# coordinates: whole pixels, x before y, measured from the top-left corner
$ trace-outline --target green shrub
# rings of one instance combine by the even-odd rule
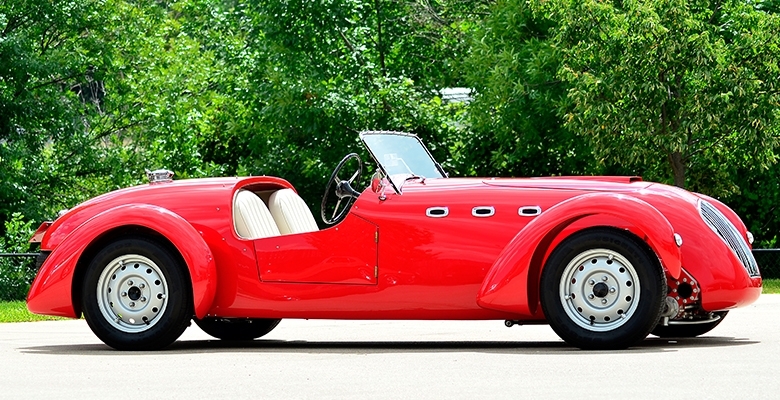
[[[0,301],[24,300],[36,271],[32,268],[35,260],[30,257],[26,258],[16,257],[2,257],[0,261]],[[24,221],[24,216],[19,213],[13,213],[11,219],[5,222],[5,235],[0,237],[0,253],[20,253],[29,252],[29,246],[28,241],[34,230],[32,221]]]

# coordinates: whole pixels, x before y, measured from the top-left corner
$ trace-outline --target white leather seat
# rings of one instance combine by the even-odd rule
[[[296,194],[292,189],[282,189],[273,193],[268,200],[270,212],[282,234],[289,234],[309,232],[320,230],[319,229],[311,212],[306,204],[301,197]]]
[[[275,236],[279,236],[280,232],[271,214],[262,199],[250,191],[246,190],[239,190],[235,195],[233,211],[234,225],[239,236],[246,239],[255,239]]]

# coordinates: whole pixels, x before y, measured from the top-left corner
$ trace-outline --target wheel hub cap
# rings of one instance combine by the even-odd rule
[[[599,283],[594,286],[593,291],[593,295],[594,293],[595,297],[602,298],[606,297],[608,293],[609,289],[609,287],[605,284],[603,283]]]
[[[106,321],[118,330],[129,333],[142,332],[149,329],[158,322],[167,305],[167,296],[168,290],[167,283],[162,272],[157,264],[146,257],[134,254],[130,254],[116,258],[105,267],[98,281],[97,289],[97,298],[99,307]]]
[[[632,264],[619,253],[608,249],[592,249],[584,252],[573,258],[564,270],[559,290],[565,312],[579,326],[591,331],[607,331],[617,328],[628,321],[636,309],[640,295],[640,287],[636,271]]]
[[[141,296],[141,291],[138,287],[134,286],[129,289],[128,294],[129,298],[132,300],[138,300]]]

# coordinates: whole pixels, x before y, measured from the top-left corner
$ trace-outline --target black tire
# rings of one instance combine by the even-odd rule
[[[119,350],[154,350],[166,347],[178,339],[189,324],[193,313],[189,276],[184,265],[169,249],[145,238],[127,238],[111,243],[98,253],[89,264],[82,285],[82,307],[86,321],[94,333],[107,345]]]
[[[281,319],[237,319],[215,318],[195,319],[196,324],[206,333],[213,337],[227,341],[249,341],[263,336],[270,332],[280,323]]]
[[[551,254],[542,272],[540,286],[540,298],[542,307],[548,322],[555,332],[567,343],[583,349],[623,349],[634,345],[645,338],[658,323],[663,308],[666,291],[666,281],[665,274],[657,258],[637,239],[624,232],[607,228],[596,228],[577,233],[564,240]]]
[[[661,338],[693,338],[704,334],[710,331],[720,324],[728,313],[728,311],[722,311],[713,313],[721,318],[714,321],[705,323],[694,324],[666,325],[668,326],[658,325],[652,330],[652,334]]]

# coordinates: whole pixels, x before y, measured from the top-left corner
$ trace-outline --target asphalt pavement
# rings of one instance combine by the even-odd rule
[[[373,321],[285,320],[267,336],[253,342],[233,344],[211,339],[193,324],[176,343],[166,350],[154,352],[119,352],[106,347],[92,334],[84,320],[0,324],[0,399],[239,399],[491,399],[495,398],[648,399],[670,398],[733,399],[780,399],[780,295],[763,295],[754,305],[732,311],[718,328],[701,338],[668,341],[651,336],[636,347],[623,351],[582,351],[565,345],[548,326],[526,326],[504,327],[503,321]]]

